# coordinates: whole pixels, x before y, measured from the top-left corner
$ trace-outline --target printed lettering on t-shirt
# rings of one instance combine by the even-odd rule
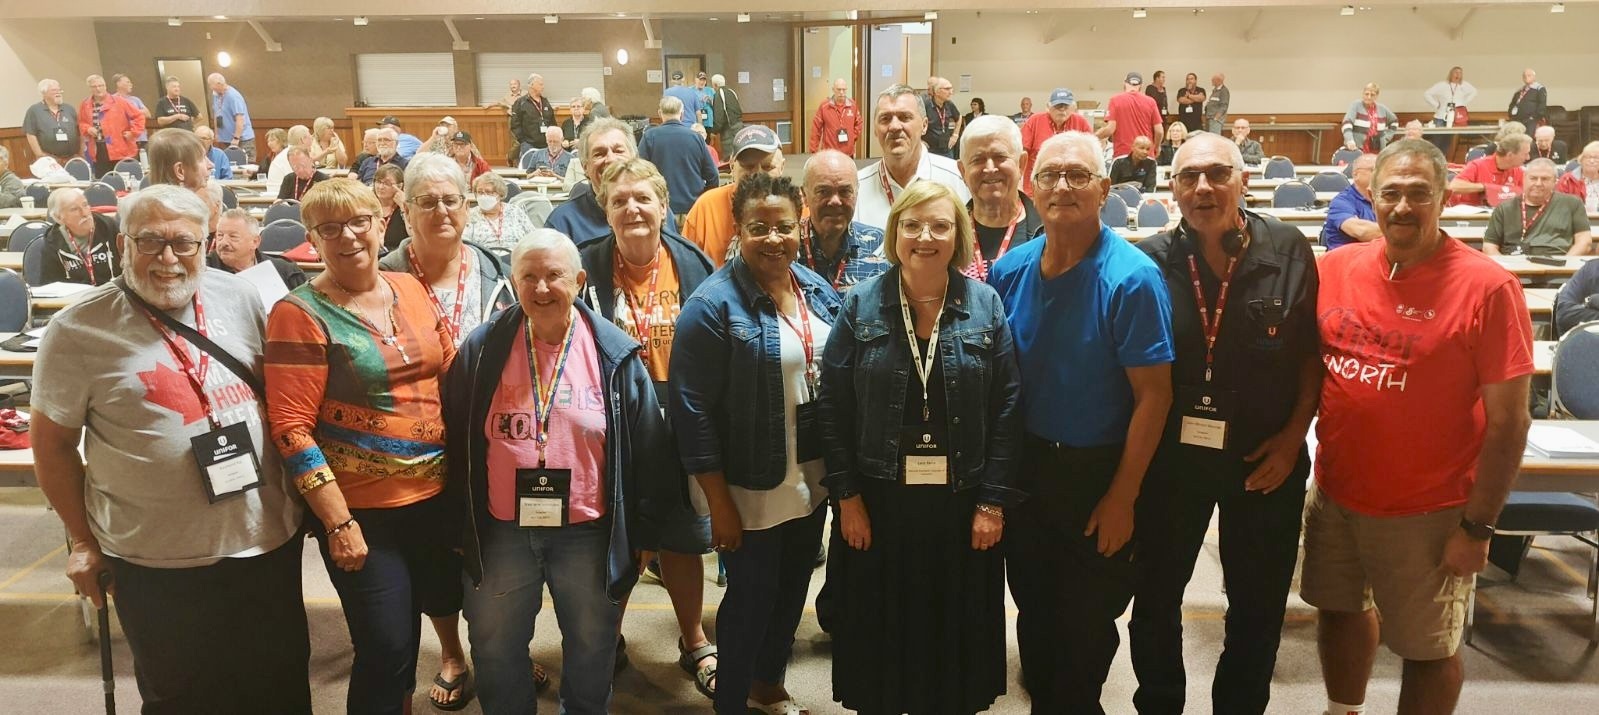
[[[614,290],[613,322],[630,337],[644,345],[651,352],[667,349],[665,343],[671,340],[675,334],[675,324],[681,312],[679,292],[675,290],[660,290],[653,299],[645,298],[651,306],[647,319],[648,325],[648,340],[638,334],[638,326],[635,322],[635,316],[643,313],[635,313],[630,309],[627,297],[621,288]]]
[[[491,438],[501,440],[531,440],[535,438],[532,409],[517,409],[508,411],[495,411],[490,416],[492,431]],[[555,403],[556,409],[601,412],[606,408],[599,386],[590,386],[578,391],[564,381],[556,390]],[[516,404],[532,405],[531,385],[502,383],[499,389],[502,394],[501,400]]]
[[[145,400],[152,405],[179,414],[185,426],[204,420],[206,416],[205,409],[183,370],[169,354],[163,354],[150,371],[141,371],[136,374],[145,389]],[[209,361],[204,383],[207,396],[218,420],[226,425],[245,421],[259,426],[261,416],[258,397],[224,365],[212,357]],[[208,328],[209,337],[220,337],[226,333],[218,329],[219,324],[210,324]],[[192,350],[189,357],[196,357]]]
[[[1341,306],[1323,311],[1319,317],[1324,344],[1323,359],[1329,373],[1334,377],[1371,386],[1378,391],[1393,390],[1404,391],[1407,381],[1410,360],[1422,335],[1360,323],[1356,311]],[[1426,321],[1436,317],[1436,310],[1399,305],[1395,311],[1406,320]]]

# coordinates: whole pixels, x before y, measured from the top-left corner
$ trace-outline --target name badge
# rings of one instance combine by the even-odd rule
[[[1232,391],[1214,389],[1208,385],[1179,386],[1175,398],[1181,413],[1179,440],[1181,444],[1220,450],[1226,447],[1229,424],[1234,406]]]
[[[58,129],[55,134],[55,141],[67,141],[68,137],[67,133],[63,129]]]
[[[848,140],[848,136],[847,131],[841,128],[837,133],[837,141],[840,143],[846,143]]]
[[[949,485],[949,465],[944,431],[941,426],[923,424],[902,427],[900,444],[905,485]]]
[[[814,400],[796,406],[795,428],[796,432],[796,462],[802,464],[824,457],[819,417],[818,403]]]
[[[261,486],[260,468],[248,426],[242,422],[204,433],[190,439],[194,455],[202,475],[202,480],[209,502],[213,504],[239,495]]]
[[[517,522],[520,527],[561,527],[567,524],[571,477],[572,471],[568,469],[530,468],[518,468],[516,472]]]

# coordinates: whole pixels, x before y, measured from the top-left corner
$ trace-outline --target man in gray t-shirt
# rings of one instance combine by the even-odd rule
[[[1212,134],[1225,135],[1226,121],[1230,105],[1230,89],[1225,86],[1225,75],[1220,72],[1212,76],[1213,87],[1204,105],[1204,111],[1207,121],[1207,128]]]
[[[100,603],[99,580],[108,576],[134,658],[140,691],[147,709],[190,712],[309,712],[308,641],[300,585],[302,511],[264,425],[264,399],[249,383],[259,383],[266,325],[257,293],[243,279],[204,267],[208,207],[197,195],[178,186],[158,185],[122,199],[123,278],[95,290],[52,320],[35,361],[32,432],[38,482],[69,532],[68,576],[80,592]],[[159,319],[158,311],[204,335],[252,374],[248,381]]]

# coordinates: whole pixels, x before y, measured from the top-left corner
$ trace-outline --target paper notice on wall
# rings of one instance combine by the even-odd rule
[[[746,85],[750,83],[750,73],[746,71],[737,72],[737,83]]]
[[[656,69],[651,69],[646,72],[646,83],[658,84],[664,82],[663,71]]]
[[[822,68],[819,66],[813,66],[811,69],[811,78],[820,78],[822,75]]]
[[[959,92],[964,93],[972,92],[972,75],[968,74],[961,74],[959,77]]]
[[[885,78],[890,78],[894,76],[894,72],[893,65],[889,64],[883,64],[881,70],[881,76]]]

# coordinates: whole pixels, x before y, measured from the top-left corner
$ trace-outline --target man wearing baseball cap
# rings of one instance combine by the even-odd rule
[[[381,128],[386,126],[392,128],[397,135],[397,155],[408,161],[415,155],[422,145],[421,140],[417,137],[404,132],[397,117],[393,115],[388,115],[378,122],[377,126]]]
[[[683,235],[704,251],[719,268],[725,262],[731,253],[733,237],[737,233],[732,212],[732,198],[737,185],[744,176],[764,172],[774,177],[781,176],[784,160],[778,135],[766,125],[750,124],[745,126],[734,135],[730,160],[732,182],[704,192],[689,211],[683,225]]]
[[[1113,156],[1119,157],[1131,155],[1134,140],[1141,136],[1150,138],[1153,146],[1157,146],[1163,141],[1164,135],[1159,108],[1154,100],[1143,92],[1143,78],[1137,71],[1127,73],[1124,79],[1124,91],[1109,99],[1105,124],[1095,134],[1102,139],[1110,136],[1113,142]]]
[[[453,132],[447,138],[446,153],[454,159],[461,168],[469,183],[473,181],[479,176],[492,170],[487,162],[478,152],[469,133],[463,130]]]
[[[1073,92],[1069,88],[1060,87],[1051,92],[1048,111],[1033,114],[1022,125],[1023,150],[1027,162],[1022,166],[1023,192],[1032,197],[1031,165],[1044,141],[1057,134],[1067,131],[1078,131],[1089,133],[1094,131],[1089,121],[1076,112],[1076,104]]]
[[[702,71],[697,73],[695,80],[695,90],[700,100],[700,111],[698,115],[698,121],[706,128],[708,138],[716,135],[711,130],[713,126],[713,115],[712,104],[714,97],[713,90],[708,86],[709,80],[708,74]]]

